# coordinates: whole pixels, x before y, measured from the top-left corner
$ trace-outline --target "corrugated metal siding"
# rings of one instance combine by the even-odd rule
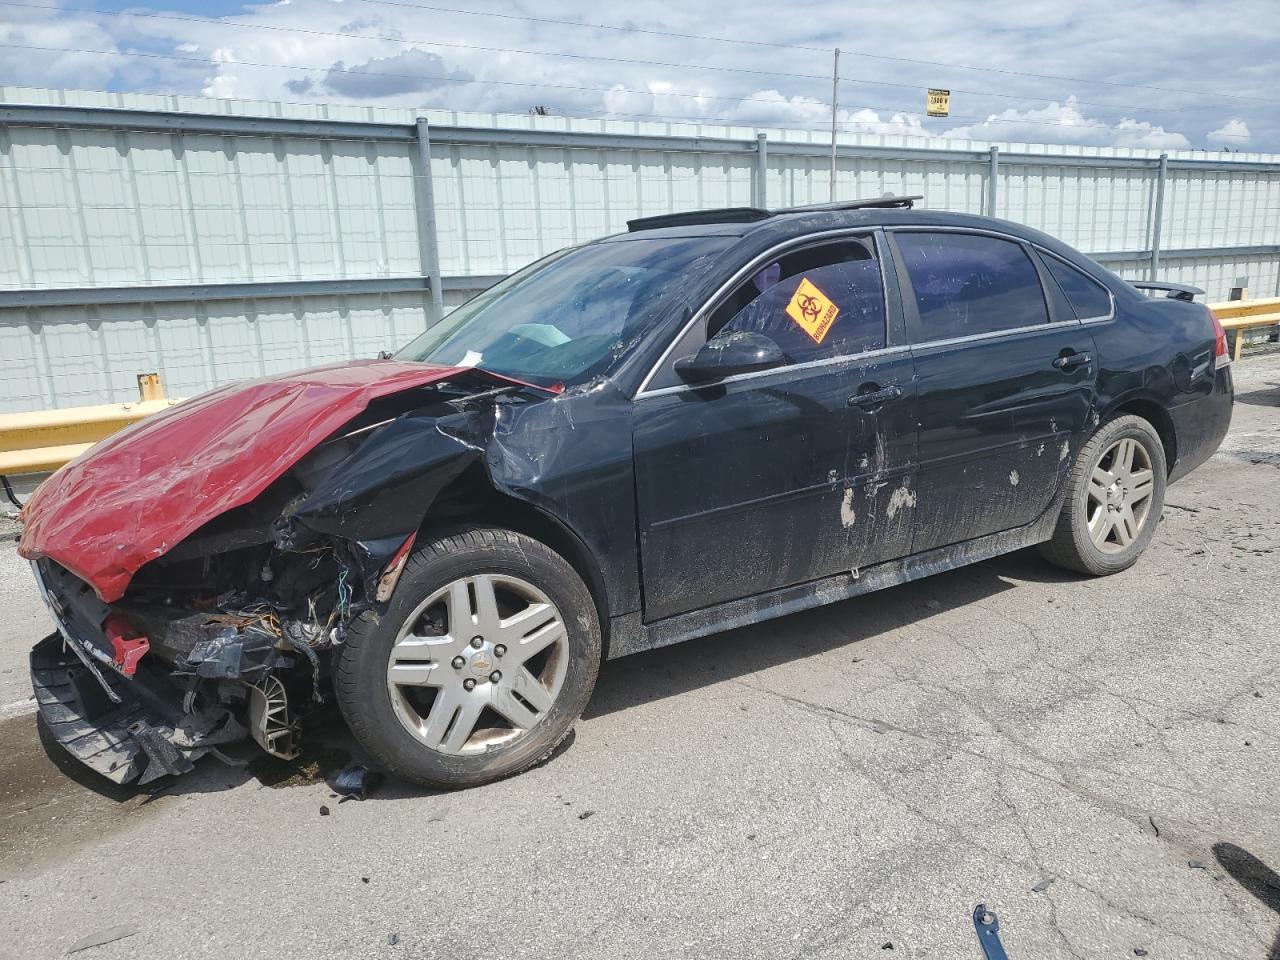
[[[27,287],[264,281],[340,277],[411,276],[419,271],[410,144],[66,129],[0,127],[0,204],[8,214],[1,234],[0,287]]]
[[[0,126],[0,289],[404,277],[423,275],[416,209],[417,146],[405,142]],[[766,133],[769,145],[827,142],[822,132],[426,111],[435,126],[735,139],[744,146],[711,150],[433,143],[431,166],[442,274],[456,278],[502,275],[552,251],[624,229],[634,216],[756,203],[756,133]],[[136,372],[161,371],[171,394],[191,394],[223,382],[397,347],[423,328],[429,313],[426,292],[199,302],[0,309],[0,411],[131,399]],[[1143,251],[1151,242],[1156,151],[994,143],[1000,151],[1044,154],[1044,163],[1001,163],[996,215],[1044,230],[1087,252]],[[1244,276],[1254,296],[1280,294],[1277,256],[1177,255],[1179,249],[1280,243],[1280,176],[1273,172],[1169,170],[1164,207],[1161,277],[1197,284],[1218,300]],[[848,134],[840,142],[878,148],[948,151],[951,157],[840,158],[837,176],[839,197],[924,193],[927,207],[985,213],[988,193],[987,143]],[[408,110],[0,88],[0,101],[412,125],[417,114]],[[772,149],[767,156],[767,201],[774,207],[827,202],[830,197],[829,160]],[[1146,169],[1063,165],[1063,157],[1136,158]],[[1137,259],[1108,263],[1125,277],[1145,277],[1150,264]],[[1276,162],[1276,157],[1231,153],[1229,160]],[[447,307],[470,295],[451,288]],[[1191,151],[1170,153],[1172,159],[1206,158]]]
[[[0,310],[0,412],[137,399],[136,373],[160,371],[170,396],[190,396],[231,380],[266,375],[396,349],[424,330],[424,294],[384,294],[209,302],[205,303],[107,304],[95,307],[53,307]]]

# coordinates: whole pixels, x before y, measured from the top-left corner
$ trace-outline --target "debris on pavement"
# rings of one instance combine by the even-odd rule
[[[986,960],[1009,960],[999,937],[999,922],[995,913],[987,908],[985,904],[979,903],[973,910],[973,922]]]
[[[68,956],[94,947],[106,945],[138,934],[140,930],[136,926],[125,924],[112,926],[84,936],[70,947],[67,951]]]
[[[334,775],[329,785],[341,798],[340,803],[348,799],[364,800],[375,790],[382,779],[380,775],[359,764],[353,764]]]
[[[1031,888],[1031,892],[1041,893],[1047,890],[1049,886],[1053,884],[1058,877],[1051,875],[1043,878]]]

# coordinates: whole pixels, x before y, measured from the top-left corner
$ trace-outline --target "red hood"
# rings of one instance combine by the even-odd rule
[[[231,384],[177,405],[114,434],[56,472],[39,487],[22,512],[24,526],[18,552],[27,559],[50,557],[91,585],[104,602],[118,600],[139,568],[171,549],[212,518],[251,501],[330,434],[362,412],[375,399],[456,376],[463,369],[394,361],[357,360],[308,370],[276,378]]]

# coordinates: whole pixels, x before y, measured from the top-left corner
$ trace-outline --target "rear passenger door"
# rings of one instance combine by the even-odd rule
[[[1029,246],[1013,237],[972,230],[896,228],[891,235],[917,377],[919,473],[914,553],[1025,525],[1039,517],[1051,505],[1093,416],[1097,367],[1091,334],[1063,304],[1044,266]]]

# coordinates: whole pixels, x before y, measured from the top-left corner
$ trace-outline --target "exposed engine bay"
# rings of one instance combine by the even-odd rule
[[[448,486],[483,454],[479,434],[492,433],[496,398],[519,405],[538,399],[539,389],[507,382],[495,387],[493,376],[469,371],[376,399],[284,471],[251,501],[214,515],[194,532],[136,570],[119,597],[104,601],[102,591],[38,549],[32,562],[38,583],[60,629],[31,651],[32,677],[43,720],[59,743],[85,764],[120,784],[187,772],[206,753],[236,764],[221,748],[249,737],[270,755],[291,760],[299,751],[299,719],[324,703],[331,656],[342,645],[352,620],[389,599],[429,507],[436,518],[450,514]]]

